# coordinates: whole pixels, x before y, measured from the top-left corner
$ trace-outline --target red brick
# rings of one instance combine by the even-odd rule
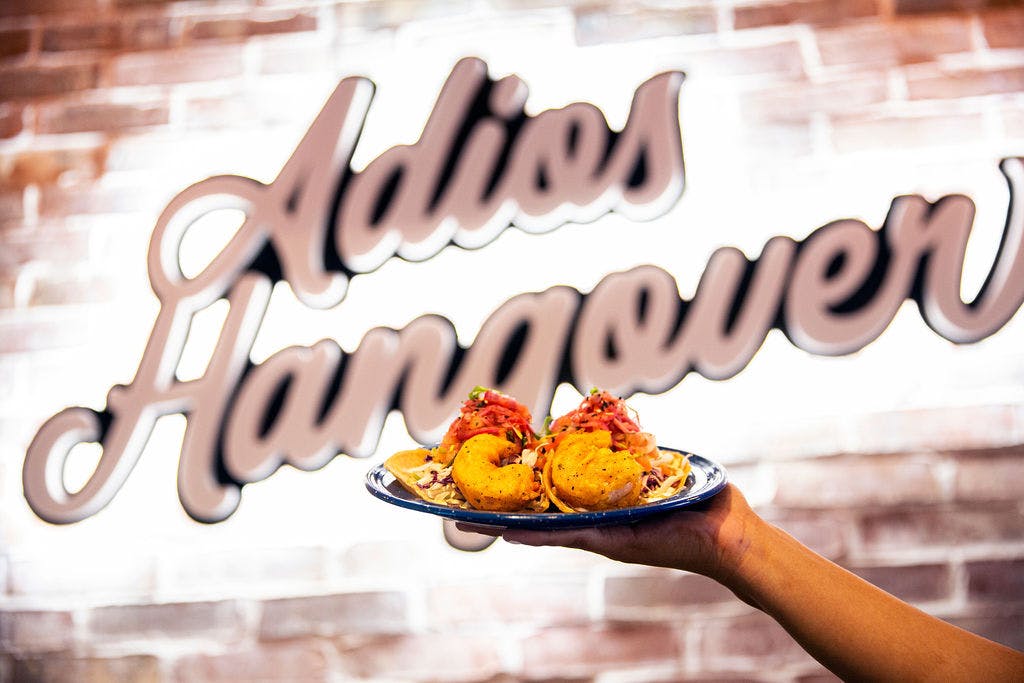
[[[968,51],[972,48],[970,18],[961,16],[957,17],[944,16],[908,19],[897,23],[857,25],[833,29],[823,29],[815,33],[822,62],[826,66],[849,65],[865,65],[886,66],[930,61],[941,55]]]
[[[875,16],[880,12],[876,0],[790,0],[792,1],[737,6],[734,10],[734,25],[736,29],[754,28],[772,25],[793,24],[832,25],[851,19]]]
[[[609,11],[608,6],[593,7],[582,6],[574,8],[576,42],[581,46],[620,42],[656,37],[714,33],[717,29],[716,11],[710,7],[629,9],[629,11]]]
[[[119,8],[130,7],[148,6],[169,5],[180,2],[180,0],[113,0],[113,5]]]
[[[611,576],[605,579],[604,591],[606,618],[617,620],[622,619],[649,619],[686,616],[702,606],[726,603],[733,604],[738,601],[733,593],[716,582],[704,576],[676,571],[666,570],[635,576]]]
[[[951,569],[947,564],[920,564],[912,565],[865,567],[851,568],[855,573],[870,583],[905,601],[916,603],[945,599],[950,596],[953,588],[953,579]]]
[[[865,107],[887,101],[888,87],[885,77],[880,73],[855,78],[848,76],[838,79],[814,83],[804,81],[788,84],[782,84],[751,92],[743,96],[742,109],[744,116],[750,120],[788,121],[797,120],[807,120],[810,115],[817,112],[838,113],[861,110]]]
[[[94,63],[62,66],[29,66],[11,67],[0,70],[0,100],[52,96],[96,87],[98,76],[98,67]]]
[[[121,683],[158,683],[162,678],[157,657],[150,655],[135,655],[111,658],[90,657],[86,658],[67,655],[50,655],[40,658],[28,658],[15,660],[13,671],[13,681],[46,681],[50,683],[99,683],[105,681],[117,681]]]
[[[851,443],[851,449],[862,453],[897,452],[915,449],[929,450],[973,449],[1006,446],[1013,442],[1017,427],[1017,409],[1009,405],[964,405],[951,407],[896,411],[861,415],[854,418]],[[930,136],[940,142],[943,137],[942,127],[956,128],[952,120],[947,120],[940,126],[925,119],[907,119],[900,126],[908,144],[914,142],[914,136]],[[981,136],[981,117],[964,117],[962,125],[972,127],[967,131],[948,133],[952,140],[968,132]],[[899,137],[889,134],[889,146],[900,147],[903,143]],[[921,124],[923,131],[915,131],[911,123],[916,120]]]
[[[23,300],[18,291],[18,279],[17,274],[7,273],[0,271],[0,309],[9,309],[23,304]],[[6,585],[5,560],[0,559],[0,586]],[[0,385],[10,387],[9,383]],[[14,390],[8,387],[9,392]]]
[[[967,52],[973,49],[971,16],[941,16],[907,20],[891,25],[896,39],[896,48],[903,63],[911,63],[931,60],[941,55],[956,52]]]
[[[817,553],[834,560],[844,556],[847,551],[846,532],[851,523],[843,516],[834,512],[818,512],[802,514],[798,511],[773,511],[764,515],[766,519],[792,536]]]
[[[529,678],[549,676],[570,676],[599,673],[622,666],[655,665],[675,665],[681,662],[683,650],[680,634],[676,633],[670,625],[648,624],[622,624],[618,625],[556,628],[545,629],[542,637],[530,639],[524,649],[523,673]]]
[[[119,17],[117,21],[103,21],[91,23],[59,24],[46,27],[42,30],[41,46],[42,52],[64,52],[80,50],[104,50],[109,51],[132,50],[152,50],[172,48],[180,44],[180,25],[185,20],[180,18],[142,15],[137,17]]]
[[[254,648],[217,655],[194,654],[183,657],[174,664],[174,680],[186,683],[201,681],[206,683],[244,681],[278,681],[282,682],[299,681],[309,682],[333,680],[327,646],[314,641],[295,641],[260,645]]]
[[[961,114],[944,116],[883,117],[866,119],[841,119],[833,122],[833,141],[838,151],[845,153],[865,150],[936,147],[968,143],[975,144],[985,139],[984,121],[981,114]]]
[[[1,611],[0,616],[0,651],[6,651],[22,653],[33,653],[59,651],[72,646],[74,638],[74,626],[71,612],[63,611]]]
[[[990,48],[1017,48],[1024,47],[1024,8],[999,12],[992,12],[982,15],[983,33]]]
[[[794,683],[841,683],[841,680],[834,674],[823,668],[821,670],[814,672],[807,673],[799,675],[794,678]]]
[[[398,592],[362,592],[268,600],[263,603],[263,611],[260,626],[260,638],[266,640],[282,639],[310,635],[336,635],[346,633],[389,633],[404,632],[408,627],[407,601],[405,594]]]
[[[114,50],[120,48],[120,33],[119,24],[112,22],[76,25],[59,25],[49,27],[43,30],[42,36],[41,49],[47,52],[54,52],[80,50]]]
[[[178,639],[206,639],[235,640],[243,635],[245,628],[245,617],[241,605],[234,601],[166,603],[158,604],[106,606],[92,609],[88,614],[87,622],[90,638],[97,640],[129,640],[161,638]]]
[[[0,138],[10,138],[19,134],[23,129],[23,108],[0,103]]]
[[[103,175],[105,163],[105,150],[97,147],[79,147],[21,152],[9,160],[0,158],[0,189],[23,189],[30,185],[50,185],[62,180],[93,180]]]
[[[954,458],[957,468],[954,489],[955,499],[959,501],[1018,501],[1024,488],[1024,453],[1019,449],[1001,449],[1003,450],[957,454]]]
[[[317,17],[310,13],[299,13],[285,18],[266,18],[262,19],[245,17],[208,19],[196,19],[188,31],[188,36],[195,40],[240,40],[253,36],[257,36],[317,30]]]
[[[9,17],[71,12],[91,13],[99,10],[100,0],[4,0],[0,5],[0,17]]]
[[[139,212],[151,213],[155,217],[168,202],[179,188],[172,186],[160,186],[151,183],[144,186],[114,186],[97,184],[68,187],[53,185],[41,187],[39,213],[45,217],[58,218],[73,215],[88,215]]]
[[[86,260],[89,254],[90,236],[86,230],[76,229],[62,229],[58,226],[48,226],[44,229],[12,232],[4,236],[4,248],[0,252],[0,269],[15,270],[25,264],[39,261],[64,265],[78,263]]]
[[[1012,505],[989,505],[984,509],[973,510],[966,508],[913,509],[871,512],[863,516],[860,523],[860,531],[864,548],[869,551],[906,551],[921,547],[943,548],[960,547],[970,544],[995,543],[1024,540],[1024,519]]]
[[[912,99],[952,99],[1003,93],[1015,93],[1024,91],[1024,66],[990,70],[966,70],[943,73],[930,69],[923,73],[908,73],[907,78],[908,96]]]
[[[877,456],[839,456],[803,461],[777,463],[775,467],[778,485],[774,503],[781,507],[807,508],[866,507],[904,503],[926,503],[941,500],[942,492],[934,458],[923,456],[881,455]]]
[[[497,674],[503,669],[502,650],[504,637],[494,633],[429,633],[405,636],[387,636],[367,639],[338,638],[336,645],[344,672],[351,678],[414,680],[481,681]]]
[[[41,108],[39,112],[38,129],[40,133],[65,133],[95,131],[119,131],[134,128],[167,124],[169,120],[169,107],[165,104],[85,104],[71,105],[58,104]]]
[[[941,55],[960,52],[966,52],[972,50],[972,22],[969,16],[924,17],[905,20],[891,24],[900,61],[906,64],[933,60]]]
[[[520,579],[476,581],[465,580],[431,588],[427,596],[428,613],[431,624],[446,625],[477,621],[482,619],[499,621],[503,623],[521,622],[540,623],[577,623],[586,621],[588,614],[586,581],[581,579],[540,578],[531,576]]]
[[[31,30],[27,29],[12,29],[0,31],[0,59],[21,56],[29,52],[31,43]]]
[[[166,17],[143,16],[135,20],[122,23],[121,28],[120,41],[122,48],[130,50],[154,50],[171,48],[181,43],[180,36],[181,30],[178,25],[185,20]]]
[[[966,10],[975,10],[987,8],[995,8],[1015,5],[1019,0],[894,0],[893,7],[896,14],[932,13],[945,12],[954,12]]]
[[[755,665],[758,670],[781,665],[813,661],[778,623],[762,612],[737,617],[712,619],[703,623],[700,654],[707,667],[714,669]]]
[[[447,9],[453,6],[450,2],[444,4],[392,2],[374,3],[359,2],[361,3],[336,3],[335,12],[335,22],[340,28],[357,27],[365,31],[373,31],[381,29],[395,29],[410,22],[421,20],[441,19],[451,15]],[[527,7],[550,7],[550,0],[532,0],[528,2],[518,1],[501,0],[495,5],[518,8]],[[283,5],[294,4],[286,0],[272,0],[276,4]],[[269,1],[262,4],[270,4]]]
[[[1002,603],[1024,603],[1024,559],[1011,559],[1009,560],[991,560],[968,562],[965,566],[968,577],[968,598],[974,601],[996,601]]]
[[[216,80],[241,76],[243,69],[241,45],[230,49],[220,48],[212,49],[206,48],[184,51],[133,53],[125,54],[115,57],[110,69],[111,84],[124,86],[170,84]]]
[[[1007,613],[994,613],[990,608],[983,614],[961,616],[945,619],[959,627],[981,636],[1015,649],[1024,651],[1024,610],[1018,610]]]
[[[602,679],[599,677],[583,675],[584,676],[562,676],[548,677],[541,679],[530,679],[528,683],[598,683]],[[525,683],[524,679],[518,676],[507,673],[501,673],[496,675],[479,680],[478,683]],[[686,683],[690,683],[689,677]],[[659,678],[655,680],[663,680]]]
[[[24,217],[24,202],[23,191],[20,189],[9,189],[5,190],[0,187],[0,225],[7,224],[15,224],[21,221]],[[3,252],[0,250],[0,259],[3,259]],[[5,239],[5,251],[6,249],[6,237]]]
[[[804,77],[805,73],[803,58],[799,44],[793,40],[763,46],[722,48],[684,54],[679,57],[680,63],[686,71],[699,72],[707,76],[721,77],[767,75],[791,79]]]
[[[888,25],[868,24],[845,27],[837,29],[825,29],[817,31],[815,35],[822,64],[826,66],[847,65],[868,65],[877,67],[897,64],[899,60],[899,52],[895,37]]]
[[[28,305],[34,306],[63,305],[110,302],[116,299],[123,283],[113,274],[78,272],[74,270],[61,270],[32,278],[31,290],[28,295]]]

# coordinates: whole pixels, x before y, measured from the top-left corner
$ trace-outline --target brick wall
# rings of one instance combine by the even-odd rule
[[[680,104],[689,188],[668,217],[637,227],[611,218],[534,238],[512,233],[477,253],[448,253],[422,264],[395,263],[360,281],[336,311],[308,313],[279,291],[255,355],[332,336],[350,351],[373,325],[400,327],[422,312],[441,312],[470,340],[486,314],[509,296],[565,282],[586,291],[604,274],[646,261],[663,266],[691,289],[713,248],[732,243],[755,255],[772,234],[804,235],[830,220],[854,216],[878,226],[893,195],[967,193],[979,206],[967,290],[982,280],[1007,208],[998,158],[1024,155],[1024,6],[1008,0],[842,0],[643,2],[352,2],[325,0],[5,0],[0,15],[0,680],[119,681],[281,680],[626,681],[710,680],[815,681],[830,677],[770,621],[703,577],[622,565],[568,550],[496,546],[475,555],[449,549],[435,520],[386,507],[361,491],[367,462],[340,458],[314,474],[285,470],[245,491],[239,513],[220,526],[195,525],[182,512],[173,486],[184,420],[163,419],[127,486],[106,510],[80,524],[56,528],[35,518],[22,500],[20,475],[25,448],[41,421],[67,404],[102,407],[108,387],[131,379],[157,309],[145,273],[145,252],[154,221],[167,201],[191,182],[222,172],[271,180],[339,77],[366,74],[379,88],[355,163],[416,136],[440,83],[458,57],[478,54],[498,76],[515,71],[527,81],[535,109],[593,100],[620,126],[634,87],[662,68],[688,72]],[[877,342],[850,358],[812,358],[773,334],[744,373],[723,384],[690,377],[666,396],[635,398],[645,424],[664,440],[721,460],[762,513],[818,551],[945,620],[1024,649],[1024,328],[1018,319],[982,344],[953,347],[929,331],[909,305]],[[507,272],[485,302],[457,302],[461,273]],[[379,454],[408,445],[399,420],[390,419]],[[201,372],[217,320],[184,359]],[[597,245],[584,264],[566,263],[582,236]],[[526,254],[533,268],[508,269]],[[555,405],[574,399],[562,389]]]

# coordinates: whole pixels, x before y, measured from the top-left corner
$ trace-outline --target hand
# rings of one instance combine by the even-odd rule
[[[550,545],[585,549],[620,561],[685,570],[706,575],[731,589],[740,599],[768,614],[790,633],[805,650],[843,680],[1017,680],[1024,681],[1024,655],[935,618],[893,597],[812,551],[756,515],[736,488],[729,485],[706,503],[627,525],[556,531],[501,530],[458,525],[466,530],[503,536],[507,541],[535,546]]]
[[[751,536],[763,523],[751,509],[738,489],[729,484],[718,494],[701,505],[650,518],[628,525],[596,527],[562,531],[490,530],[458,525],[466,530],[500,535],[508,542],[536,546],[564,546],[595,552],[618,561],[679,569],[703,574],[728,585],[743,560],[745,550],[751,542]]]

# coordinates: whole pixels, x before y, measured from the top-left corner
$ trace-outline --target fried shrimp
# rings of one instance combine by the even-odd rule
[[[566,435],[560,442],[545,467],[543,481],[547,494],[557,507],[564,512],[611,509],[630,506],[638,503],[643,489],[643,468],[628,450],[612,451],[612,434],[604,429],[591,432],[579,432]]]
[[[548,423],[541,434],[535,433],[529,409],[516,399],[489,388],[477,387],[472,390],[437,447],[398,452],[384,463],[397,482],[420,498],[443,506],[499,512],[583,512],[625,508],[652,503],[678,495],[688,487],[690,468],[687,453],[659,448],[653,434],[642,430],[637,417],[621,398],[594,388],[577,408]]]
[[[459,489],[472,506],[478,509],[506,512],[538,507],[542,496],[542,490],[530,465],[513,461],[520,455],[521,447],[501,437],[488,434],[479,434],[468,439],[459,450],[452,467],[452,476]]]

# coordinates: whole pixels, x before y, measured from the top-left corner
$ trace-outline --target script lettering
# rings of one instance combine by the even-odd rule
[[[186,189],[167,206],[156,224],[149,254],[150,278],[161,307],[133,382],[110,389],[104,412],[68,407],[41,426],[26,455],[23,472],[25,497],[38,516],[53,523],[71,523],[94,514],[109,502],[128,478],[160,416],[181,413],[188,419],[178,470],[178,495],[187,514],[204,523],[224,520],[239,506],[243,485],[267,478],[283,464],[314,471],[338,455],[369,456],[376,448],[388,412],[400,409],[411,436],[424,444],[438,440],[469,387],[484,383],[518,396],[538,416],[546,414],[558,383],[569,382],[582,392],[597,384],[622,395],[669,390],[691,372],[723,380],[744,369],[774,327],[811,354],[852,354],[879,336],[905,300],[915,300],[927,325],[957,344],[978,341],[1003,327],[1024,302],[1024,208],[1024,160],[1007,158],[1000,167],[1010,186],[1010,201],[1000,246],[985,283],[971,302],[962,301],[960,289],[975,205],[957,194],[932,202],[916,196],[897,197],[878,231],[853,218],[825,224],[800,242],[781,236],[770,238],[755,260],[728,246],[713,253],[691,300],[683,299],[673,275],[651,264],[607,276],[587,295],[565,286],[513,297],[493,311],[469,346],[461,348],[450,320],[425,314],[402,329],[372,328],[350,354],[331,339],[279,351],[258,365],[249,356],[276,281],[287,281],[302,303],[327,308],[344,298],[350,278],[395,257],[426,260],[450,243],[465,248],[482,247],[510,225],[540,233],[569,221],[588,222],[611,210],[640,221],[663,213],[682,191],[683,169],[676,107],[681,73],[656,75],[637,89],[624,130],[613,132],[598,109],[580,102],[530,117],[524,114],[526,86],[514,75],[492,82],[478,59],[456,64],[417,143],[390,149],[359,172],[349,166],[371,98],[372,84],[359,78],[343,79],[276,179],[269,186],[240,176],[216,176]],[[194,278],[183,275],[178,254],[183,234],[210,211],[240,209],[246,218],[226,247]],[[225,297],[230,309],[204,376],[179,382],[176,370],[194,315]],[[62,470],[71,448],[85,440],[103,445],[97,469],[78,493],[65,489]]]
[[[454,329],[430,317],[408,327],[397,343],[388,331],[372,331],[344,372],[348,392],[327,398],[323,377],[340,374],[346,358],[333,342],[283,352],[262,366],[251,369],[248,356],[275,280],[286,280],[299,300],[311,307],[330,308],[344,298],[351,275],[371,271],[395,255],[414,260],[429,258],[450,242],[468,248],[482,247],[510,224],[532,231],[550,230],[567,221],[588,222],[609,211],[665,210],[678,198],[683,182],[677,103],[682,73],[662,74],[639,86],[624,130],[613,132],[595,108],[578,104],[529,118],[523,111],[527,87],[514,75],[492,83],[481,60],[463,59],[454,67],[416,145],[393,147],[358,173],[349,165],[372,99],[373,84],[363,78],[342,79],[274,182],[267,185],[239,176],[215,176],[185,189],[168,204],[155,225],[148,261],[151,284],[162,305],[133,382],[110,390],[105,412],[69,407],[43,425],[27,451],[23,472],[26,499],[41,518],[57,523],[74,522],[95,513],[111,500],[136,464],[159,416],[182,412],[189,419],[179,464],[179,496],[188,514],[201,521],[219,521],[235,511],[242,484],[266,477],[285,461],[306,470],[321,467],[340,450],[356,455],[370,455],[394,398],[380,369],[394,366],[393,382],[405,381],[408,388],[398,404],[414,437],[435,437],[459,395],[484,378],[541,406],[554,389],[554,373],[576,295],[565,289],[514,299],[494,315],[480,338],[480,349],[459,366],[436,362],[454,349]],[[192,382],[178,382],[174,375],[194,315],[226,296],[231,310],[205,376]],[[197,276],[184,276],[178,253],[184,234],[206,215],[227,209],[240,210],[246,218],[228,243]],[[72,447],[83,441],[100,441],[103,451],[96,471],[80,491],[70,494],[63,485],[63,466]],[[308,404],[311,392],[321,394],[316,406],[330,406],[323,417]],[[523,367],[544,368],[543,381]]]

